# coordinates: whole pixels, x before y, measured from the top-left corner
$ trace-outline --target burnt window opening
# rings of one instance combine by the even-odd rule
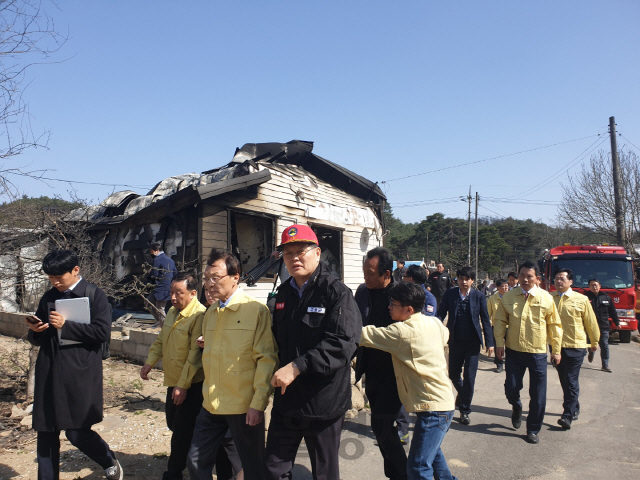
[[[337,229],[332,229],[324,226],[314,225],[310,225],[318,238],[319,244],[321,251],[321,260],[325,262],[328,265],[329,269],[341,279],[343,279],[342,250],[342,231]]]
[[[239,259],[241,267],[241,277],[251,270],[260,262],[270,255],[275,250],[274,239],[274,221],[272,218],[255,215],[249,215],[240,213],[236,211],[229,211],[229,224],[230,230],[231,250],[235,256]],[[269,272],[259,281],[272,281],[275,273]]]

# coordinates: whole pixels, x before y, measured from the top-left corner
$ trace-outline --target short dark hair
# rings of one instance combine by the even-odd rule
[[[590,283],[593,282],[598,282],[596,283],[600,284],[600,281],[596,278],[592,278],[588,280],[588,285],[592,284]]]
[[[46,275],[58,276],[66,273],[70,273],[76,266],[79,266],[79,262],[77,254],[74,251],[65,249],[59,249],[49,252],[44,258],[42,268]]]
[[[209,255],[207,262],[207,266],[211,266],[218,261],[222,259],[225,263],[227,270],[228,275],[235,275],[240,273],[240,264],[237,258],[230,252],[226,250],[219,249],[213,248]]]
[[[562,273],[566,273],[569,280],[573,280],[573,273],[571,269],[567,268],[564,268],[557,270],[554,275],[554,278],[557,274]]]
[[[528,269],[534,269],[536,277],[537,276],[541,275],[540,274],[539,268],[537,264],[531,261],[525,261],[519,266],[518,270],[518,274],[520,273],[523,268]]]
[[[160,243],[156,242],[153,242],[149,244],[149,249],[154,251],[158,251],[161,250],[162,247]]]
[[[399,264],[405,265],[405,261],[402,259],[398,259],[397,262]]]
[[[181,282],[186,282],[186,286],[189,291],[197,290],[197,281],[195,277],[191,274],[186,272],[181,272],[176,275],[172,278],[172,283]]]
[[[426,272],[421,266],[417,265],[410,265],[407,270],[404,276],[412,278],[414,283],[422,285],[426,282],[427,278]]]
[[[518,274],[517,273],[512,271],[513,272],[509,272],[507,276],[508,278],[511,277],[518,279],[516,278],[518,278]]]
[[[420,313],[425,305],[425,293],[421,286],[413,283],[405,282],[400,282],[393,285],[389,290],[389,298],[397,301],[403,306],[411,306],[415,313]]]
[[[475,280],[475,273],[471,267],[469,266],[464,266],[456,271],[456,276],[459,277],[463,276],[469,278],[473,280]]]
[[[497,279],[495,282],[496,287],[499,287],[506,283],[506,281],[502,279]]]
[[[391,254],[386,248],[382,247],[376,247],[366,253],[366,258],[370,260],[378,256],[379,262],[378,267],[378,271],[380,275],[384,275],[386,271],[393,272],[393,262]]]

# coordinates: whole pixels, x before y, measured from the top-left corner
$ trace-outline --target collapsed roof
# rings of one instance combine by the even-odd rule
[[[249,143],[236,150],[231,162],[224,166],[197,174],[191,173],[178,175],[162,180],[145,195],[139,195],[132,191],[123,191],[114,193],[98,205],[83,209],[73,210],[64,219],[68,221],[84,221],[99,225],[109,225],[125,223],[134,223],[166,213],[171,213],[210,197],[266,182],[271,178],[269,169],[260,169],[258,165],[278,164],[298,166],[326,182],[352,195],[381,207],[386,198],[377,184],[366,179],[343,167],[312,153],[313,142],[293,140],[286,143]]]

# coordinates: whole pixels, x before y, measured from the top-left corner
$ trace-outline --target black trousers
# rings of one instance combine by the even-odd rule
[[[396,426],[399,434],[406,435],[408,432],[410,421],[409,413],[405,409],[402,405],[396,420]]]
[[[71,444],[105,469],[115,465],[115,455],[101,437],[94,431],[89,428],[81,429],[69,429],[65,431],[66,436]],[[59,480],[60,458],[60,431],[48,432],[41,432],[40,430],[37,434],[37,446],[38,480]]]
[[[579,375],[582,363],[586,354],[586,349],[582,348],[561,348],[561,362],[556,367],[561,385],[563,390],[563,414],[562,416],[571,420],[576,412],[579,408],[578,397],[579,399]]]
[[[246,480],[264,480],[264,454],[265,448],[264,421],[254,426],[246,425],[246,414],[228,415],[215,415],[202,408],[197,417],[187,461],[187,466],[191,480],[211,480],[218,450],[225,441],[226,433],[230,430],[240,458]]]
[[[175,405],[172,398],[174,387],[167,387],[165,410],[167,425],[172,432],[171,443],[171,452],[168,461],[167,470],[163,476],[163,480],[182,480],[183,476],[182,473],[186,466],[187,457],[191,442],[197,415],[199,414],[203,400],[202,386],[203,382],[193,383],[187,391],[187,396],[181,405]]]
[[[530,399],[527,420],[527,432],[538,433],[541,429],[546,408],[547,378],[547,353],[529,353],[517,351],[506,348],[506,358],[505,367],[506,371],[505,386],[506,398],[515,410],[522,411],[522,403],[520,397],[520,392],[523,387],[523,378],[527,368],[529,371],[529,391]]]
[[[405,480],[407,476],[407,456],[394,424],[402,405],[398,395],[395,379],[380,382],[373,378],[366,378],[365,391],[371,407],[371,426],[375,436],[381,453],[383,457],[385,476],[393,480]]]
[[[300,443],[304,438],[311,463],[313,480],[339,480],[339,454],[340,438],[344,419],[343,415],[335,419],[323,420],[316,420],[285,417],[273,410],[267,438],[265,476],[267,480],[292,479],[292,470]]]
[[[452,343],[449,347],[449,376],[458,394],[458,401],[460,412],[468,414],[471,413],[471,404],[474,392],[475,382],[479,361],[480,347],[480,343]]]

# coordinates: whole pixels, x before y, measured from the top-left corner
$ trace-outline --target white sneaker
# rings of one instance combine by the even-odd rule
[[[106,469],[105,470],[106,478],[109,480],[123,480],[123,471],[121,466],[118,460],[115,460],[115,465]]]

